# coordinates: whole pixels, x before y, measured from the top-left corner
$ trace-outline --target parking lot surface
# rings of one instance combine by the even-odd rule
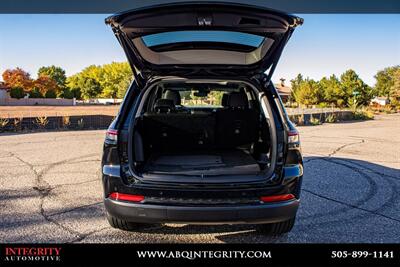
[[[299,127],[303,149],[305,168],[301,204],[296,224],[291,233],[275,237],[263,236],[254,231],[254,225],[225,225],[214,226],[176,225],[172,224],[151,226],[136,232],[128,232],[114,229],[109,226],[104,215],[100,177],[100,161],[104,131],[75,131],[17,134],[0,134],[0,241],[5,242],[115,242],[119,243],[194,242],[260,243],[279,242],[400,242],[400,115],[377,116],[373,121],[337,123],[317,126]]]

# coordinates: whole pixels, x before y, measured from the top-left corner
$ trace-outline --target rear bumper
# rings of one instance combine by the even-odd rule
[[[275,203],[251,205],[225,206],[173,206],[133,203],[112,200],[105,197],[104,202],[107,212],[114,217],[132,222],[147,223],[177,223],[200,224],[231,224],[254,223],[271,223],[284,221],[293,218],[296,214],[299,204],[299,200],[293,200]]]

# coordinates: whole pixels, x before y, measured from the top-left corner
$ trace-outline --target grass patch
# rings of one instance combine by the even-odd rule
[[[353,120],[370,120],[374,119],[374,112],[372,110],[360,109],[362,110],[357,110],[353,112]]]
[[[314,126],[322,124],[320,119],[315,117],[312,115],[311,114],[310,120],[310,124]]]
[[[325,119],[325,122],[328,123],[333,123],[337,122],[337,118],[335,114],[331,113],[332,114],[327,115]]]

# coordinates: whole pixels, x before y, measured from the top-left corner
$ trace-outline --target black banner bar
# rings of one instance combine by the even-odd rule
[[[0,266],[35,265],[69,266],[149,266],[171,264],[178,266],[216,266],[229,266],[241,264],[245,266],[381,266],[400,266],[400,244],[394,244],[2,244],[0,252]]]
[[[130,0],[38,0],[0,0],[0,13],[49,13],[53,14],[58,13],[100,13],[109,14],[142,7],[160,4],[164,4],[174,2],[188,2],[183,0],[148,0],[144,1]],[[400,13],[400,0],[305,0],[225,0],[225,2],[233,2],[251,4],[281,10],[290,13]]]

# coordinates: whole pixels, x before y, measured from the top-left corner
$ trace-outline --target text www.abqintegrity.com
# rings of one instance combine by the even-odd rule
[[[174,259],[187,259],[191,260],[200,259],[247,259],[255,259],[272,258],[271,251],[247,251],[233,250],[209,251],[205,250],[193,251],[186,250],[180,251],[175,251],[153,250],[155,251],[147,250],[142,251],[137,251],[137,256],[140,258],[157,259],[155,258]]]

